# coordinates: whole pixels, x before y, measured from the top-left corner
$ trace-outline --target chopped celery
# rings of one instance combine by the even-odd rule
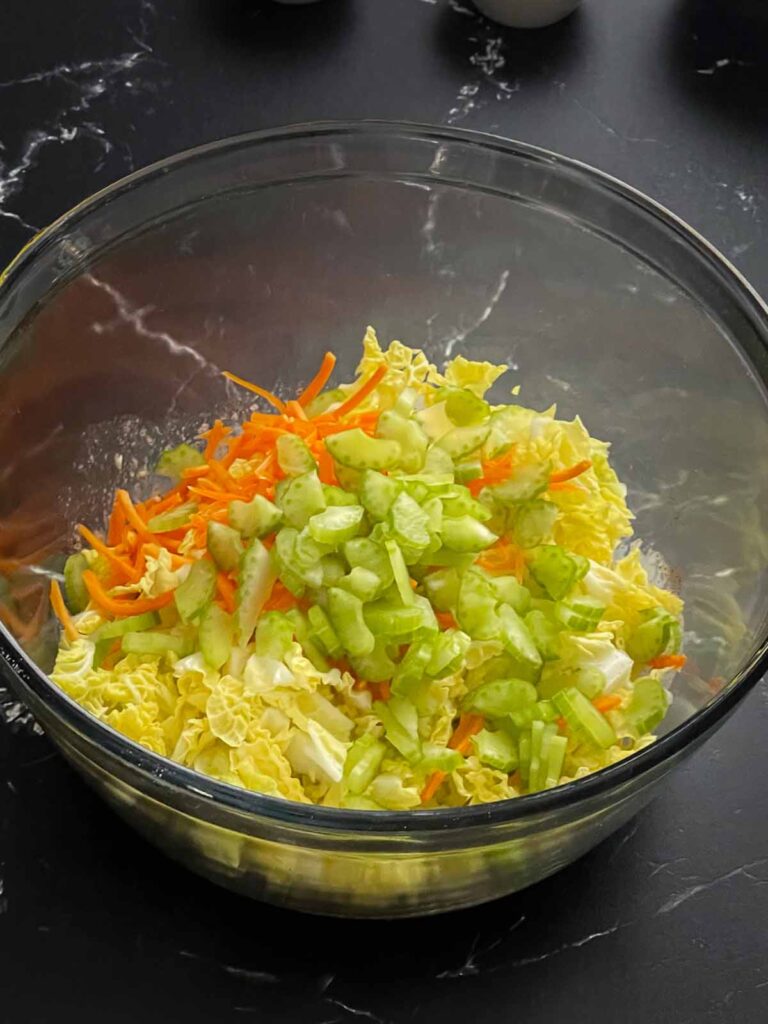
[[[380,593],[383,588],[379,577],[373,572],[360,566],[356,566],[338,580],[335,585],[348,590],[363,601],[370,601]]]
[[[514,735],[519,736],[525,730],[530,728],[531,724],[535,721],[549,722],[553,721],[558,717],[558,713],[551,701],[541,700],[533,704],[526,705],[509,714],[506,719],[502,720],[501,724],[512,729]]]
[[[254,537],[262,537],[274,531],[281,523],[283,514],[277,506],[261,495],[257,495],[249,502],[234,500],[229,504],[229,524],[235,529],[246,539]]]
[[[499,718],[536,703],[537,697],[537,690],[531,683],[518,679],[499,679],[481,685],[468,693],[463,702],[463,707],[494,718]]]
[[[396,498],[392,505],[390,513],[392,528],[396,541],[401,545],[407,545],[414,548],[424,549],[430,544],[429,518],[416,501],[405,492],[401,492]]]
[[[588,596],[575,596],[568,600],[560,601],[555,605],[555,614],[559,620],[565,627],[573,632],[588,632],[593,630],[598,626],[606,611],[605,605],[598,600]]]
[[[320,560],[320,566],[322,574],[322,586],[328,586],[336,585],[346,574],[346,565],[344,559],[338,554],[331,553],[323,556]]]
[[[542,788],[547,789],[552,788],[558,785],[563,772],[563,768],[567,747],[567,737],[554,734],[549,741],[549,748],[547,761],[544,771],[544,780]]]
[[[407,567],[400,548],[395,540],[386,540],[385,546],[390,562],[395,584],[404,605],[414,604],[414,598]]]
[[[211,520],[207,527],[207,548],[217,566],[226,572],[232,572],[237,568],[244,552],[243,546],[239,532],[230,526]]]
[[[475,754],[481,763],[498,770],[509,773],[514,771],[518,765],[518,754],[516,745],[511,737],[503,732],[493,732],[483,729],[471,738],[471,743]]]
[[[278,532],[272,552],[272,558],[277,572],[282,583],[296,596],[302,596],[306,587],[303,578],[294,570],[296,542],[298,537],[298,531],[293,528],[285,527]]]
[[[421,606],[414,601],[406,606],[400,606],[394,605],[387,601],[383,600],[365,605],[363,612],[366,623],[372,632],[377,636],[398,638],[405,637],[419,629],[423,622],[423,614]]]
[[[542,659],[524,622],[511,606],[503,604],[498,607],[498,613],[500,624],[500,638],[508,652],[512,655],[519,664],[522,671],[518,674],[537,676],[542,666]]]
[[[326,505],[323,489],[316,472],[309,472],[291,479],[289,484],[280,495],[277,502],[283,513],[286,522],[291,526],[298,528],[303,528],[312,516],[324,510]]]
[[[581,667],[574,670],[572,677],[572,684],[589,699],[593,700],[605,690],[607,683],[606,676],[600,669],[593,667]]]
[[[159,618],[155,612],[147,612],[137,615],[129,616],[105,623],[100,626],[91,634],[90,638],[95,644],[105,640],[110,640],[124,635],[129,632],[140,632],[152,628],[158,624]]]
[[[651,676],[638,678],[633,685],[632,695],[625,712],[626,721],[640,734],[648,732],[655,728],[663,719],[668,708],[669,700],[666,690],[658,680]]]
[[[430,489],[424,481],[412,476],[405,478],[401,477],[397,479],[402,481],[405,492],[420,505],[427,500],[430,494]]]
[[[443,567],[453,567],[459,570],[465,569],[473,564],[475,557],[475,553],[471,552],[461,552],[449,550],[444,546],[433,551],[428,548],[426,552],[419,558],[418,564],[426,566]]]
[[[294,633],[294,625],[284,613],[277,611],[268,611],[260,616],[256,629],[254,650],[258,656],[270,658],[276,660],[283,660],[290,649]]]
[[[642,621],[631,633],[626,644],[626,652],[635,662],[645,663],[663,654],[674,652],[679,645],[680,631],[679,621],[661,607],[647,610],[642,613]]]
[[[455,464],[455,476],[457,481],[463,484],[482,477],[483,473],[482,461],[478,458],[469,458],[461,460]]]
[[[348,592],[337,587],[331,587],[328,591],[328,613],[332,624],[344,649],[352,656],[357,657],[371,653],[374,649],[375,639],[363,616],[363,605],[359,598]]]
[[[276,443],[276,452],[278,464],[283,472],[290,477],[294,477],[317,470],[317,465],[313,456],[305,442],[298,435],[285,433],[278,436]]]
[[[514,469],[510,478],[503,482],[490,488],[496,501],[505,506],[513,505],[536,498],[547,489],[549,482],[550,468],[549,464],[521,466]]]
[[[292,626],[293,632],[307,659],[321,672],[328,672],[330,667],[323,653],[310,634],[308,619],[297,607],[284,614]]]
[[[518,768],[523,785],[526,789],[528,787],[530,766],[531,762],[531,736],[530,731],[520,736],[518,748],[519,761]]]
[[[532,576],[552,600],[559,600],[565,597],[588,570],[589,564],[587,560],[575,555],[571,555],[558,545],[542,545],[535,549],[529,567]]]
[[[437,443],[439,447],[446,451],[453,460],[462,460],[482,446],[485,442],[490,431],[489,425],[485,424],[471,426],[457,427],[442,436]]]
[[[399,753],[412,763],[418,762],[422,755],[421,742],[418,733],[418,722],[416,708],[407,698],[393,695],[387,703],[379,701],[374,702],[373,708],[384,726],[386,738]]]
[[[531,724],[531,758],[529,770],[529,779],[528,786],[529,792],[535,792],[543,789],[547,773],[550,743],[557,733],[557,727],[552,724],[546,724],[542,721],[537,721]]]
[[[441,678],[451,674],[457,670],[462,662],[471,641],[469,636],[462,631],[450,629],[439,634],[434,640],[431,658],[427,667],[427,674],[434,678]]]
[[[189,622],[201,613],[203,609],[213,597],[216,585],[216,568],[213,562],[208,559],[200,559],[193,563],[187,576],[175,590],[174,597],[176,606],[182,621]]]
[[[427,452],[424,465],[424,472],[437,475],[449,475],[453,480],[454,472],[454,464],[452,459],[448,452],[436,445],[432,445]]]
[[[409,696],[411,689],[421,683],[425,676],[426,670],[431,660],[433,652],[433,643],[427,640],[414,642],[409,646],[408,650],[396,669],[392,679],[392,688],[394,692]]]
[[[358,505],[359,501],[357,495],[344,490],[340,487],[334,485],[322,484],[323,493],[328,507],[334,507],[354,505]]]
[[[339,387],[335,387],[322,392],[309,402],[305,410],[308,417],[313,418],[330,409],[331,406],[336,405],[344,401],[347,396],[347,391],[343,388]]]
[[[389,586],[393,579],[392,567],[388,553],[384,546],[367,537],[357,537],[343,545],[344,556],[352,568],[361,567],[375,574],[379,579],[383,588]]]
[[[359,796],[365,791],[378,773],[383,759],[387,751],[386,744],[369,732],[356,739],[348,751],[344,766],[344,782],[349,793]]]
[[[466,388],[450,388],[445,398],[445,412],[452,423],[459,427],[476,425],[488,419],[490,412],[490,407],[487,402]]]
[[[193,650],[193,642],[189,636],[160,632],[128,632],[122,637],[121,646],[123,654],[134,654],[150,656],[159,656],[169,652],[181,657],[191,654]]]
[[[496,614],[497,596],[490,582],[480,573],[468,571],[461,578],[456,609],[457,618],[463,630],[473,639],[478,640],[495,638],[499,631],[499,621]]]
[[[199,640],[200,650],[206,662],[214,669],[220,669],[229,659],[231,653],[234,627],[232,616],[212,601],[202,613],[199,628]]]
[[[425,637],[428,633],[437,633],[440,627],[433,608],[429,600],[422,595],[416,594],[414,600],[416,606],[421,612],[421,623],[419,627],[418,633],[421,638]]]
[[[574,687],[568,687],[554,695],[553,701],[560,713],[574,732],[605,750],[616,742],[616,734],[608,721],[590,702],[581,692]]]
[[[154,533],[170,532],[188,526],[191,517],[197,510],[197,503],[189,502],[176,507],[151,518],[147,521],[147,529]]]
[[[557,507],[554,503],[538,499],[523,502],[519,507],[514,517],[514,536],[517,543],[524,549],[532,548],[545,542],[549,539],[558,513]]]
[[[560,656],[559,628],[541,611],[535,608],[525,616],[524,622],[540,654],[545,662],[557,660]]]
[[[373,470],[366,470],[361,477],[359,490],[361,503],[372,517],[377,520],[384,520],[389,513],[394,502],[401,490],[401,484],[395,479]]]
[[[331,552],[330,545],[322,544],[315,540],[308,527],[304,527],[296,536],[293,551],[293,568],[309,586],[319,587],[322,583],[323,575],[322,558]]]
[[[240,566],[236,599],[235,624],[238,641],[243,645],[247,644],[256,626],[259,615],[271,592],[276,576],[275,569],[268,551],[258,539],[254,539],[245,552]]]
[[[394,411],[384,411],[379,416],[376,429],[376,436],[399,443],[401,450],[399,461],[400,468],[407,473],[416,473],[423,467],[428,445],[428,438],[416,420],[407,418]]]
[[[477,500],[463,487],[459,492],[441,498],[444,514],[454,518],[463,515],[469,515],[473,518],[482,521],[486,521],[491,518],[491,513],[486,506]]]
[[[529,590],[524,586],[513,576],[490,576],[489,580],[500,602],[510,605],[519,615],[524,616],[529,611],[531,604],[531,596]]]
[[[336,462],[342,465],[358,470],[373,469],[378,470],[391,469],[399,463],[402,452],[401,446],[397,441],[371,437],[358,428],[354,428],[327,437],[325,441],[326,447]]]
[[[544,698],[551,698],[559,691],[569,686],[573,686],[586,696],[589,700],[593,700],[603,692],[606,686],[606,678],[603,672],[599,669],[591,667],[578,667],[574,669],[565,670],[555,661],[545,666],[538,687],[540,696]]]
[[[353,538],[358,531],[364,512],[361,506],[340,506],[328,508],[323,511],[312,516],[309,521],[308,528],[313,538],[320,543],[331,545],[335,547]]]
[[[84,552],[77,552],[68,557],[64,566],[64,581],[67,604],[71,612],[80,614],[87,606],[91,598],[83,580],[83,572],[89,569],[89,562]]]
[[[442,503],[438,497],[427,498],[422,507],[427,519],[427,529],[430,534],[435,535],[439,535],[442,529],[443,513],[443,508]]]
[[[380,682],[390,680],[396,668],[395,664],[387,653],[385,641],[377,637],[374,648],[369,654],[350,658],[356,677],[371,682]]]
[[[341,657],[343,650],[340,641],[327,616],[321,607],[316,605],[309,608],[307,615],[310,628],[309,632],[310,638],[316,642],[327,656],[334,659]]]
[[[461,753],[450,748],[431,743],[426,742],[422,744],[422,757],[414,768],[421,774],[427,775],[437,771],[449,773],[461,765],[464,759]]]
[[[423,580],[423,586],[430,601],[434,608],[441,612],[447,612],[455,608],[458,599],[460,578],[456,568],[444,568],[428,574]]]
[[[165,451],[161,454],[155,467],[155,473],[169,478],[175,482],[180,480],[185,469],[204,465],[205,460],[201,452],[189,444],[183,443],[176,447]]]
[[[463,515],[453,518],[445,517],[443,521],[442,538],[444,546],[450,550],[462,553],[479,552],[490,546],[499,538],[493,533],[481,522],[469,515]]]

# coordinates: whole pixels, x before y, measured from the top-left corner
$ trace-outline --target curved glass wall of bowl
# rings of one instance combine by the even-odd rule
[[[144,496],[153,485],[150,466],[161,449],[193,435],[214,417],[239,417],[251,402],[220,375],[225,368],[287,394],[311,377],[325,348],[338,352],[340,376],[351,373],[365,326],[425,349],[438,364],[453,353],[510,364],[511,372],[495,388],[500,401],[519,382],[523,403],[583,417],[592,433],[613,443],[613,458],[637,515],[636,530],[662,579],[671,577],[686,601],[686,644],[690,668],[675,682],[676,701],[668,729],[705,704],[746,663],[764,634],[766,617],[768,415],[763,312],[717,257],[627,189],[548,154],[465,135],[373,126],[287,131],[257,143],[245,138],[170,161],[117,186],[75,211],[15,263],[0,294],[0,564],[4,623],[42,670],[50,667],[55,639],[44,584],[73,546],[75,522],[103,523],[108,499],[117,485]]]

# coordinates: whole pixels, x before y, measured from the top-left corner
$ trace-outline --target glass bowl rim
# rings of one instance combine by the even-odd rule
[[[89,743],[104,749],[110,756],[145,775],[223,811],[266,818],[278,824],[324,832],[361,832],[369,839],[396,834],[434,836],[455,830],[494,827],[569,808],[619,787],[674,758],[719,723],[742,700],[768,669],[768,627],[749,661],[709,704],[645,749],[595,773],[546,791],[468,807],[395,811],[363,811],[303,804],[220,782],[147,749],[96,719],[66,695],[31,660],[0,622],[0,655],[13,685],[16,676],[52,714]],[[634,187],[586,163],[537,146],[480,131],[394,120],[342,120],[298,123],[238,134],[181,151],[129,174],[87,197],[31,238],[0,275],[0,301],[41,250],[80,217],[106,204],[114,196],[134,190],[153,177],[213,155],[273,142],[333,136],[412,137],[436,143],[462,143],[476,149],[564,169],[622,202],[636,205],[673,232],[736,285],[743,311],[748,314],[768,351],[768,307],[744,277],[719,250],[676,214]],[[752,365],[763,386],[768,382]]]

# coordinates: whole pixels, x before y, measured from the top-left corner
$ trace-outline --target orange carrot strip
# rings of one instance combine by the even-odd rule
[[[300,403],[295,400],[290,400],[285,403],[287,414],[301,421],[307,421],[308,419],[307,415]]]
[[[279,411],[283,415],[285,412],[285,405],[279,398],[269,391],[254,384],[227,371],[223,371],[223,374],[226,378],[263,398]]]
[[[264,611],[286,611],[291,609],[297,607],[298,603],[297,599],[285,586],[282,582],[278,580],[274,584],[269,597],[264,606]]]
[[[593,700],[592,703],[596,710],[603,714],[620,706],[621,702],[621,698],[617,695],[603,695]]]
[[[567,491],[584,493],[584,489],[575,484],[568,481],[556,482],[549,484],[549,491]]]
[[[551,473],[549,480],[550,484],[561,483],[572,479],[580,475],[590,469],[592,465],[591,460],[583,460],[569,468]]]
[[[220,419],[216,419],[212,427],[199,435],[201,439],[205,439],[207,442],[203,455],[204,459],[207,461],[214,457],[217,450],[220,445],[231,432],[230,428],[224,426]]]
[[[180,488],[176,488],[168,492],[163,498],[152,505],[151,510],[153,516],[158,515],[159,513],[167,511],[181,504],[183,500]],[[186,484],[183,488],[186,489]]]
[[[687,656],[680,654],[671,654],[669,655],[663,655],[653,659],[648,662],[649,667],[653,669],[664,669],[668,668],[681,669],[687,664]]]
[[[242,493],[209,490],[201,487],[189,486],[190,493],[207,499],[213,501],[220,501],[225,500],[229,501],[236,500],[243,500],[244,496]]]
[[[71,642],[75,641],[78,636],[78,632],[66,607],[59,584],[56,580],[52,580],[50,586],[50,599],[53,610],[60,622],[64,631],[66,638]]]
[[[447,611],[448,612],[436,612],[435,614],[441,629],[445,630],[448,629],[454,629],[458,628],[458,623],[451,612]]]
[[[449,747],[463,754],[469,749],[471,737],[483,728],[484,721],[481,715],[463,713],[460,717],[459,723],[448,743]],[[431,799],[446,777],[446,773],[438,770],[430,775],[421,794],[422,803],[426,803]]]
[[[303,406],[309,404],[324,388],[332,373],[336,363],[336,356],[331,352],[326,352],[321,363],[319,370],[304,390],[298,397],[298,403]]]
[[[226,611],[230,613],[234,612],[236,605],[234,585],[225,573],[219,572],[216,579],[216,588],[223,602]]]
[[[159,609],[171,603],[173,599],[173,591],[169,591],[154,598],[140,598],[129,600],[122,600],[112,597],[106,592],[98,578],[91,570],[85,570],[81,576],[93,603],[101,609],[116,617],[138,614]]]
[[[107,532],[107,543],[111,545],[115,545],[120,542],[126,522],[125,515],[117,498],[115,498],[109,520]]]
[[[375,389],[386,374],[388,370],[387,365],[382,365],[375,370],[352,395],[351,395],[338,407],[332,411],[329,415],[336,419],[343,417],[357,406],[369,396]]]
[[[138,535],[144,539],[152,539],[152,535],[145,523],[136,510],[127,491],[123,489],[118,489],[116,493],[117,498],[129,523],[136,531]]]
[[[210,467],[206,464],[205,466],[198,466],[188,467],[182,471],[182,477],[184,481],[196,479],[208,475],[210,471]]]
[[[123,574],[124,578],[131,578],[133,574],[134,570],[133,566],[114,552],[113,550],[97,537],[92,531],[82,524],[78,524],[77,529],[80,534],[92,548],[104,557],[116,569]]]
[[[386,702],[391,698],[391,684],[387,681],[380,682],[368,682],[367,687],[375,700]]]

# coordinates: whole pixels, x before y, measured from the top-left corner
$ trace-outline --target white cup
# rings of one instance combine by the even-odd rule
[[[538,28],[553,24],[565,17],[578,7],[581,0],[474,0],[476,6],[483,14],[500,23],[511,27],[522,28]]]

